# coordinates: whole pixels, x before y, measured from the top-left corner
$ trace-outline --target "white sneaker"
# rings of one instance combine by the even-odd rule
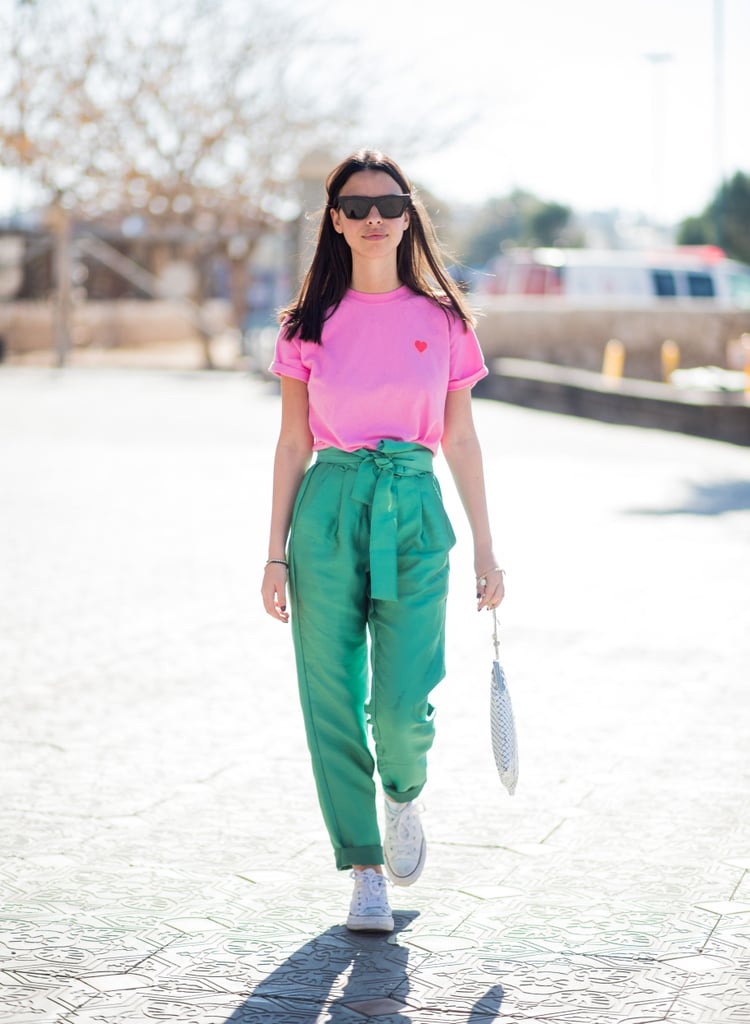
[[[368,931],[389,932],[394,930],[394,921],[387,897],[385,877],[371,868],[352,871],[351,875],[355,883],[346,927],[353,931]]]
[[[426,857],[426,843],[419,815],[419,808],[414,802],[396,803],[385,797],[386,833],[384,843],[384,856],[387,873],[394,885],[407,886],[415,882],[422,872]]]

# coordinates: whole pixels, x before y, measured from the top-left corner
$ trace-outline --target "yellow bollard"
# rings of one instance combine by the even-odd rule
[[[661,357],[662,377],[666,384],[670,382],[673,372],[679,367],[680,361],[680,350],[678,344],[674,341],[670,339],[666,339],[662,344],[661,349]]]
[[[625,361],[625,348],[622,342],[616,339],[610,339],[605,346],[602,368],[602,374],[607,384],[612,385],[619,383],[623,376],[624,365]]]
[[[745,332],[738,337],[730,339],[727,343],[726,356],[727,365],[730,370],[740,371],[744,374],[743,389],[745,399],[750,401],[750,333]]]

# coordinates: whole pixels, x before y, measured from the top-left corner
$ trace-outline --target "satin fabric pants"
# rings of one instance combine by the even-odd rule
[[[300,698],[319,801],[339,870],[358,864],[383,864],[383,853],[376,809],[375,769],[386,794],[399,803],[414,799],[425,785],[427,754],[434,737],[434,709],[427,697],[444,675],[445,610],[448,586],[448,552],[456,541],[432,469],[432,453],[421,445],[385,440],[375,450],[360,449],[350,454],[334,448],[322,450],[304,478],[295,504],[289,546],[291,613]],[[371,727],[374,756],[367,736]]]

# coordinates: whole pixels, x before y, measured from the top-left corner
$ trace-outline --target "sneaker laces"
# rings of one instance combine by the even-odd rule
[[[361,915],[371,911],[378,913],[382,913],[388,901],[386,888],[388,881],[385,876],[371,869],[366,869],[362,871],[351,871],[351,877],[356,881],[352,901],[352,906],[356,913]]]
[[[393,806],[387,800],[386,805],[389,819],[386,838],[389,848],[396,843],[400,846],[412,847],[411,853],[417,853],[422,841],[423,833],[419,816],[421,806],[410,803]]]

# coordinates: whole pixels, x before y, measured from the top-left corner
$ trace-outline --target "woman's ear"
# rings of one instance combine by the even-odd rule
[[[335,231],[339,233],[343,233],[343,229],[341,225],[341,214],[339,210],[333,207],[330,209],[330,213],[334,228]]]

